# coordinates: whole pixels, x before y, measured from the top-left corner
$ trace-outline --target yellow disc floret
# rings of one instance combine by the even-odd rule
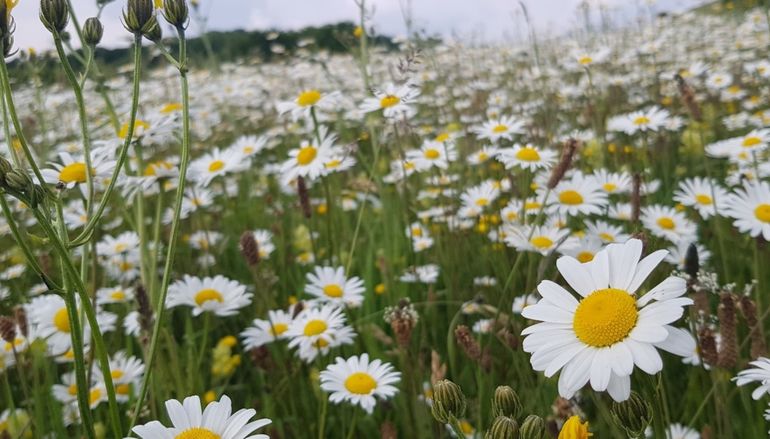
[[[573,328],[578,339],[588,345],[595,347],[607,347],[624,340],[636,325],[638,318],[638,312],[634,297],[623,290],[612,288],[608,288],[595,291],[581,301],[576,310],[573,322]]]

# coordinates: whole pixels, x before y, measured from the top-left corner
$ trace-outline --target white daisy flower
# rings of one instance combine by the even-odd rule
[[[329,303],[354,307],[360,307],[363,301],[363,294],[365,290],[363,280],[357,277],[346,278],[344,267],[317,267],[314,268],[314,273],[309,273],[306,275],[307,283],[305,287],[305,292],[315,297],[313,301],[321,303]]]
[[[288,338],[286,333],[293,320],[291,313],[281,310],[269,310],[267,320],[258,319],[254,319],[251,326],[247,328],[240,334],[244,341],[244,348],[249,349],[258,348],[275,340]]]
[[[729,196],[726,202],[726,214],[735,219],[733,225],[743,233],[748,233],[753,237],[762,236],[765,240],[770,240],[770,184],[764,181],[754,183],[750,182],[744,182],[743,187],[739,189],[733,194]]]
[[[293,120],[296,121],[302,118],[310,117],[311,113],[311,109],[316,108],[320,110],[332,110],[339,104],[340,94],[338,91],[330,92],[323,92],[317,89],[305,89],[300,92],[294,100],[278,102],[275,106],[280,114],[290,113]]]
[[[270,439],[266,434],[252,434],[273,421],[265,418],[249,422],[256,414],[255,409],[242,409],[232,414],[232,406],[230,398],[223,395],[220,400],[211,402],[202,411],[200,398],[196,396],[186,397],[182,404],[177,400],[169,400],[165,403],[168,416],[173,426],[167,428],[157,420],[146,424],[136,426],[131,430],[143,439],[191,439],[195,438],[208,439]]]
[[[541,148],[528,144],[522,145],[518,143],[509,148],[503,148],[499,149],[496,158],[499,162],[503,163],[506,169],[511,169],[515,167],[532,171],[536,171],[539,169],[549,169],[555,161],[556,156],[556,152],[548,149]]]
[[[557,259],[557,268],[567,282],[580,296],[579,300],[564,288],[551,281],[542,281],[537,288],[543,299],[522,311],[524,317],[542,322],[524,329],[523,350],[532,354],[531,363],[534,369],[550,377],[560,370],[559,392],[562,397],[570,398],[588,382],[595,391],[608,391],[613,400],[622,401],[630,396],[630,377],[635,365],[648,374],[655,374],[663,368],[662,360],[656,348],[662,349],[681,356],[689,356],[695,347],[695,341],[688,331],[678,329],[670,325],[682,316],[685,306],[692,304],[692,300],[681,296],[686,293],[686,280],[676,277],[669,277],[638,299],[635,294],[643,282],[666,255],[665,249],[655,252],[641,260],[642,241],[633,238],[623,244],[612,244],[597,254],[593,261],[583,264],[568,255]]]
[[[681,212],[672,207],[659,205],[652,205],[643,208],[641,212],[641,219],[643,226],[651,232],[655,236],[666,239],[675,243],[682,239],[691,240],[695,237],[697,230],[697,225],[691,221]]]
[[[315,140],[310,141],[306,140],[301,143],[299,148],[295,148],[289,151],[289,159],[282,163],[280,171],[282,180],[287,181],[292,181],[296,179],[300,176],[312,181],[321,176],[326,175],[327,171],[325,164],[333,159],[334,145],[337,139],[335,135],[328,135],[326,127],[319,128],[320,144]]]
[[[241,152],[229,149],[223,150],[216,148],[210,152],[199,158],[192,161],[189,166],[191,179],[197,181],[200,186],[208,186],[211,181],[215,178],[230,173],[239,171],[244,169],[244,158]]]
[[[503,225],[503,231],[505,235],[504,241],[507,245],[514,248],[519,251],[531,251],[539,253],[545,256],[555,249],[569,233],[569,230],[555,227],[541,226],[533,226],[527,225],[523,226]]]
[[[638,132],[653,131],[657,131],[665,125],[671,114],[667,110],[656,107],[652,107],[647,109],[637,111],[624,115],[612,117],[607,123],[607,127],[609,131],[616,131],[623,132],[629,135],[633,135]]]
[[[548,207],[549,211],[553,213],[564,214],[571,216],[582,214],[599,214],[603,213],[603,208],[607,203],[607,195],[593,177],[577,172],[569,179],[562,180],[553,190],[555,196],[555,202]]]
[[[376,89],[372,90],[374,97],[366,98],[360,106],[361,111],[367,112],[382,110],[385,118],[406,118],[410,117],[415,113],[415,109],[411,105],[416,98],[420,93],[418,86],[411,82],[407,82],[400,86],[390,83],[386,84],[382,90]]]
[[[367,353],[357,356],[353,356],[347,359],[337,357],[334,364],[330,364],[320,375],[321,385],[322,390],[331,393],[329,400],[335,404],[346,401],[352,404],[361,406],[367,413],[372,414],[376,403],[376,399],[388,399],[394,396],[399,390],[394,386],[400,381],[400,372],[394,371],[391,363],[384,363],[377,359],[370,362]]]
[[[290,339],[289,348],[298,348],[298,355],[306,362],[311,362],[320,354],[325,355],[333,347],[351,343],[354,336],[350,327],[346,326],[346,319],[342,309],[337,306],[328,304],[318,308],[309,308],[304,310],[293,320],[285,334]]]
[[[724,209],[724,205],[728,198],[728,194],[726,190],[717,184],[715,180],[699,177],[694,177],[680,181],[678,189],[674,194],[673,201],[695,208],[703,219],[708,219],[713,215]]]
[[[186,275],[181,279],[169,286],[166,307],[171,308],[178,306],[191,306],[193,316],[197,316],[207,311],[212,312],[218,316],[228,316],[236,314],[238,310],[250,304],[253,294],[246,292],[246,287],[238,282],[220,275],[202,278]]]
[[[480,126],[473,129],[479,139],[488,139],[492,142],[496,142],[501,139],[511,140],[513,135],[518,134],[522,134],[524,131],[524,123],[521,121],[510,116],[502,116],[502,117],[485,122]]]

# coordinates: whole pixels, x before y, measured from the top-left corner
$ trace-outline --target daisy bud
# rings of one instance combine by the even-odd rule
[[[11,171],[5,174],[5,180],[8,187],[17,191],[23,191],[27,189],[32,185],[32,181],[28,175],[23,171],[16,169],[12,169]]]
[[[466,399],[460,387],[456,384],[449,380],[441,380],[434,384],[433,389],[433,404],[431,410],[433,417],[439,422],[445,424],[449,423],[454,419],[462,418],[466,408]]]
[[[519,427],[515,420],[509,417],[503,416],[499,416],[494,420],[492,425],[485,435],[485,439],[515,439],[519,437]]]
[[[554,167],[546,188],[554,189],[562,179],[571,166],[576,152],[579,145],[578,141],[574,139],[570,139],[565,143],[559,163]]]
[[[652,420],[653,415],[652,406],[637,393],[632,391],[629,398],[622,402],[613,402],[611,412],[614,421],[617,426],[625,431],[629,437],[641,437]]]
[[[83,36],[85,41],[88,46],[94,47],[99,44],[103,36],[104,30],[103,25],[97,17],[91,17],[86,20],[83,27]]]
[[[258,244],[255,239],[253,233],[249,231],[245,231],[241,236],[240,241],[240,246],[241,252],[248,265],[252,267],[256,266],[260,261],[259,250]]]
[[[690,277],[690,282],[693,283],[697,281],[699,269],[699,258],[697,248],[693,242],[688,247],[685,255],[684,268],[685,273]]]
[[[12,319],[8,317],[4,316],[0,316],[0,338],[8,343],[13,343],[16,338],[16,322]]]
[[[169,23],[178,28],[184,28],[188,22],[189,12],[186,0],[164,0],[163,5],[163,13],[165,18]]]
[[[53,33],[59,33],[63,31],[68,23],[69,13],[68,5],[66,0],[41,0],[40,5],[40,20],[49,31]]]
[[[124,27],[129,31],[135,34],[143,34],[145,27],[154,15],[154,6],[152,0],[128,0],[126,8],[123,13],[123,19]]]
[[[718,366],[725,368],[731,368],[735,366],[737,361],[738,342],[736,328],[736,309],[734,296],[730,293],[723,293],[720,298],[720,304],[718,308],[718,317],[720,324],[721,343],[718,355]]]
[[[24,337],[28,337],[28,322],[26,312],[23,306],[17,306],[14,310],[14,318],[18,326],[20,331]]]
[[[156,43],[160,41],[162,37],[162,30],[156,17],[152,16],[142,29],[142,35],[148,40]]]
[[[500,416],[518,419],[522,409],[521,401],[517,393],[510,386],[498,386],[495,391],[492,401],[492,412],[494,416]]]
[[[757,315],[757,307],[755,302],[748,296],[745,295],[740,298],[740,309],[749,327],[750,331],[749,336],[751,340],[751,358],[754,359],[765,355],[767,351],[765,339]]]
[[[519,433],[519,439],[542,439],[546,433],[546,423],[542,418],[536,415],[529,415],[520,426]]]
[[[5,175],[13,169],[13,167],[9,161],[8,161],[4,158],[0,157],[0,182],[4,182]]]

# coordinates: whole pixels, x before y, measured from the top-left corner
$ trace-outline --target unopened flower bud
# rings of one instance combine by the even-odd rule
[[[518,439],[519,427],[515,420],[506,416],[498,416],[493,422],[491,428],[486,432],[485,439]]]
[[[435,383],[433,387],[433,397],[432,414],[437,421],[445,424],[451,422],[452,418],[456,419],[461,418],[465,411],[466,407],[466,402],[465,397],[460,387],[456,384],[449,380],[442,380]]]
[[[613,402],[611,410],[612,417],[616,425],[627,433],[628,437],[641,437],[652,420],[653,414],[651,405],[646,401],[636,392],[631,392],[629,399],[621,402]]]
[[[142,35],[149,40],[153,42],[159,42],[162,37],[162,30],[156,17],[152,16],[142,29]]]
[[[163,13],[165,18],[169,23],[178,28],[184,28],[188,22],[189,12],[186,0],[163,0]]]
[[[93,47],[99,44],[103,36],[104,30],[103,25],[97,17],[91,17],[86,20],[83,27],[83,36],[86,44]]]
[[[493,417],[506,416],[517,420],[522,409],[521,401],[517,393],[510,386],[498,386],[495,391],[492,401],[492,405]]]
[[[520,426],[519,433],[519,439],[542,439],[546,433],[546,423],[542,418],[536,415],[529,415]]]
[[[8,187],[17,191],[22,191],[27,189],[32,183],[30,177],[24,172],[17,169],[13,169],[5,174],[5,180]]]
[[[69,14],[68,4],[66,0],[41,0],[40,5],[40,20],[49,31],[53,33],[59,33],[64,30],[68,22]]]
[[[144,34],[143,30],[152,17],[154,17],[154,6],[152,0],[128,0],[127,6],[123,13],[123,17],[124,27],[129,31],[135,34]]]

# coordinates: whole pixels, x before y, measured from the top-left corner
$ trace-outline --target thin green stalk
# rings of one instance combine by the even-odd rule
[[[143,379],[140,391],[136,401],[129,430],[135,425],[148,390],[149,378],[152,374],[154,360],[157,354],[159,337],[164,315],[165,303],[171,276],[171,270],[176,253],[176,248],[180,225],[181,209],[186,183],[186,175],[189,162],[190,138],[190,118],[189,87],[187,75],[187,47],[184,27],[177,27],[179,42],[179,69],[183,111],[183,122],[182,145],[179,180],[176,193],[173,218],[159,295],[156,308],[156,317],[150,343],[149,355],[146,359],[146,373]]]

